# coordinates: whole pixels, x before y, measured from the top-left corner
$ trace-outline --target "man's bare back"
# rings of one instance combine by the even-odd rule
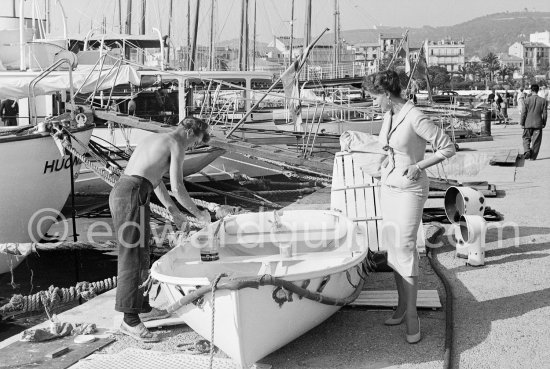
[[[139,145],[135,149],[127,165],[124,173],[128,175],[137,175],[145,178],[149,180],[155,189],[161,181],[163,176],[168,173],[172,153],[175,145],[180,146],[182,152],[185,152],[184,142],[178,139],[171,133],[158,133],[150,136]],[[184,155],[178,159],[183,166]]]
[[[172,200],[163,181],[163,175],[169,173],[172,194],[178,202],[202,222],[210,223],[210,215],[208,210],[199,210],[185,188],[183,180],[183,167],[186,150],[208,137],[207,129],[208,125],[202,121],[195,118],[186,118],[184,124],[180,124],[171,133],[161,133],[152,135],[138,145],[131,157],[124,172],[127,175],[136,175],[146,178],[152,185],[159,200],[169,210],[173,217],[176,225],[180,226],[184,223],[185,217]]]

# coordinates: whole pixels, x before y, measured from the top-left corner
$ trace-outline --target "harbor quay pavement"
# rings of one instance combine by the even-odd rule
[[[461,143],[457,161],[474,156],[479,164],[477,169],[464,174],[450,167],[447,176],[452,179],[454,174],[464,180],[486,181],[497,186],[498,194],[497,198],[487,198],[487,205],[505,216],[501,223],[493,223],[487,234],[485,267],[466,267],[464,259],[457,258],[451,240],[445,236],[442,247],[435,250],[435,258],[453,289],[454,331],[453,359],[455,368],[550,368],[550,280],[548,271],[550,266],[550,223],[548,219],[550,203],[550,137],[544,136],[538,161],[519,160],[517,166],[505,167],[489,166],[487,158],[495,152],[502,150],[521,149],[521,128],[516,125],[493,125],[494,141]],[[441,368],[443,364],[445,333],[445,292],[443,286],[432,269],[426,257],[421,257],[419,289],[437,289],[444,309],[419,311],[423,338],[416,346],[405,343],[405,325],[389,327],[383,325],[383,321],[391,314],[391,310],[380,310],[357,307],[345,307],[314,329],[260,361],[278,368]],[[178,353],[188,344],[202,338],[185,325],[157,329],[163,341],[156,344],[142,344],[124,336],[116,335],[116,342],[101,350],[99,354],[112,354],[130,347]],[[114,311],[114,291],[110,291],[86,303],[59,315],[61,320],[72,322],[95,322],[101,328],[100,333],[107,334],[121,319]],[[328,209],[331,190],[327,188],[305,197],[288,208]],[[371,290],[394,290],[392,273],[371,273],[367,288]],[[427,207],[443,207],[443,198],[428,200]],[[1,348],[19,338],[15,336],[0,343]],[[517,122],[517,111],[510,109],[509,113],[513,121]],[[162,306],[163,302],[158,300],[152,303]],[[225,357],[220,351],[217,357]]]

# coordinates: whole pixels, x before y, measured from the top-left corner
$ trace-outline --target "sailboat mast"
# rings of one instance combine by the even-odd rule
[[[194,71],[195,69],[196,46],[197,44],[198,23],[199,19],[200,1],[201,0],[197,0],[196,8],[195,12],[194,27],[192,43],[191,48],[191,54],[189,68],[190,71]]]
[[[294,0],[292,0],[291,5],[291,10],[290,29],[290,40],[289,59],[289,66],[292,62],[293,58],[293,41],[294,35],[293,31],[294,27]]]
[[[168,31],[168,40],[171,40],[171,27],[173,15],[173,0],[170,0],[169,8],[169,12]],[[170,61],[170,50],[171,48],[169,44],[165,46],[167,46],[166,60],[166,64],[169,65]]]
[[[252,70],[255,71],[256,61],[256,26],[257,14],[256,10],[257,6],[257,0],[254,0],[254,12],[253,37],[253,42],[252,61]]]
[[[146,18],[146,0],[142,0],[141,3],[141,17],[140,30],[140,34],[143,35],[145,34],[146,22],[145,24]]]
[[[127,11],[125,29],[126,34],[130,35],[131,33],[132,12],[132,0],[127,0]]]
[[[118,5],[117,3],[118,10],[117,8],[118,14],[118,26],[119,24],[118,31],[121,35],[122,33],[122,9],[121,0],[118,0]],[[48,1],[49,3],[49,0]]]
[[[242,71],[244,70],[244,45],[245,23],[245,6],[246,0],[241,0],[241,11],[240,28],[239,49],[238,55],[239,65],[239,70]]]
[[[334,53],[333,66],[334,74],[333,78],[337,78],[337,74],[339,58],[339,47],[340,49],[339,40],[339,0],[334,0]]]
[[[244,16],[245,26],[244,24],[245,29],[244,42],[244,69],[245,71],[249,69],[249,28],[248,15],[249,1],[245,0]]]
[[[214,70],[214,16],[215,0],[211,0],[211,4],[210,23],[210,29],[209,50],[209,68],[210,70]]]
[[[52,33],[51,32],[51,24],[50,13],[50,9],[51,3],[50,5],[50,0],[47,0],[46,3],[46,29],[48,34]],[[14,1],[15,3],[15,0]]]
[[[187,67],[189,67],[190,60],[191,42],[191,35],[190,37],[191,31],[190,32],[191,26],[190,27],[191,8],[191,0],[188,0],[187,3],[187,50],[186,48]]]
[[[305,22],[304,37],[304,46],[303,44],[304,49],[310,44],[311,40],[311,26],[312,4],[312,0],[306,0]]]

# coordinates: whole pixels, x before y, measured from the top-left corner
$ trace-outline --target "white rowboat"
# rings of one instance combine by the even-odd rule
[[[323,322],[347,303],[351,302],[360,291],[364,280],[363,263],[369,247],[360,241],[359,228],[339,212],[306,210],[290,210],[283,213],[251,213],[234,216],[212,224],[191,237],[183,244],[172,250],[152,266],[152,277],[163,284],[164,290],[172,304],[169,308],[195,331],[210,340],[213,320],[215,329],[214,344],[231,357],[237,365],[246,368]],[[219,261],[201,262],[200,248],[219,241]],[[219,279],[215,292],[215,314],[212,318],[212,282]]]

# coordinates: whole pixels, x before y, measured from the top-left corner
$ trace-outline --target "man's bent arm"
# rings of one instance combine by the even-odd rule
[[[163,182],[161,181],[160,183],[154,191],[157,197],[166,208],[172,213],[175,211],[179,211],[179,210],[169,194],[167,189]]]
[[[185,156],[185,153],[179,145],[173,144],[171,149],[170,172],[170,182],[172,191],[178,202],[194,215],[196,217],[201,217],[201,212],[190,197],[184,185],[183,180],[182,162]]]

